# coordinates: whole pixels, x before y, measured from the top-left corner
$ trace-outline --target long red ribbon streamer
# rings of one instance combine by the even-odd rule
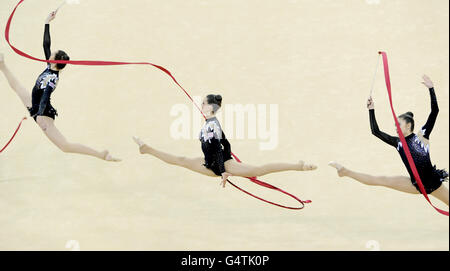
[[[387,55],[385,52],[379,52],[382,56],[384,68],[385,80],[391,109],[395,122],[398,134],[401,142],[409,164],[412,170],[414,176],[419,187],[420,191],[432,207],[440,213],[444,215],[449,216],[449,212],[441,210],[433,205],[428,196],[423,185],[412,157],[408,146],[404,136],[402,132],[398,121],[397,116],[394,110],[392,97],[390,77],[389,73],[389,69]]]
[[[76,61],[72,60],[68,61],[60,60],[46,60],[37,58],[25,53],[13,46],[10,42],[10,37],[9,35],[11,22],[17,9],[25,0],[20,0],[18,4],[16,5],[7,22],[5,30],[5,38],[10,47],[18,54],[24,57],[37,61],[51,63],[56,63],[78,65],[103,66],[120,65],[150,65],[162,71],[168,75],[175,83],[179,87],[180,87],[203,116],[206,120],[206,117],[203,113],[200,108],[186,90],[181,86],[173,75],[165,68],[161,66],[148,62],[127,62],[105,61]],[[286,206],[269,201],[248,192],[239,187],[228,180],[231,185],[243,192],[255,198],[270,204],[280,207],[288,209],[297,210],[303,209],[305,203],[312,203],[309,200],[305,201],[300,200],[299,198],[285,191],[267,183],[259,180],[254,177],[246,177],[252,182],[259,185],[273,190],[278,191],[298,201],[302,205],[299,207],[292,207]],[[239,158],[232,153],[233,157],[239,162],[242,162],[238,159]]]
[[[18,126],[10,139],[2,149],[0,149],[0,153],[1,153],[5,150],[15,137],[17,134],[23,122],[23,121],[27,119],[25,116],[20,122]]]

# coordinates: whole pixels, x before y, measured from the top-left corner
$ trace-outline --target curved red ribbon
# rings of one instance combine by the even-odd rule
[[[20,122],[18,126],[10,139],[2,149],[0,149],[0,153],[1,153],[5,150],[15,137],[17,134],[23,122],[23,121],[27,119],[25,116]]]
[[[387,55],[385,52],[379,52],[382,56],[384,68],[385,80],[391,109],[395,122],[395,123],[400,140],[409,164],[419,187],[420,192],[422,193],[425,198],[434,209],[440,213],[444,215],[449,216],[449,212],[441,210],[433,205],[430,200],[427,194],[423,185],[412,157],[408,146],[404,136],[402,132],[398,121],[397,116],[394,110],[392,98],[391,87],[388,62]]]
[[[77,61],[71,60],[67,61],[63,60],[46,60],[37,58],[25,53],[13,46],[10,42],[10,37],[9,35],[11,22],[17,9],[25,0],[20,0],[18,4],[16,5],[7,22],[5,30],[5,38],[7,42],[14,52],[24,57],[37,61],[51,63],[56,63],[78,65],[100,66],[123,65],[150,65],[164,72],[174,81],[176,85],[180,87],[203,116],[206,120],[206,117],[203,113],[200,108],[186,90],[181,86],[173,75],[165,68],[161,66],[148,62],[127,62],[105,61]],[[248,179],[256,184],[263,186],[270,189],[278,191],[294,199],[300,203],[302,207],[291,207],[282,205],[263,199],[244,190],[239,187],[228,180],[228,181],[232,186],[249,195],[255,198],[270,204],[280,207],[288,209],[298,210],[303,209],[305,203],[312,203],[309,200],[305,201],[300,200],[299,198],[293,195],[267,183],[263,182],[259,180],[254,177],[247,177]],[[240,163],[242,162],[232,153],[233,157]]]

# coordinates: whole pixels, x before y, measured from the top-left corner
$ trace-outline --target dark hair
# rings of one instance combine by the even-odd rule
[[[408,124],[409,122],[411,125],[411,131],[414,131],[414,123],[415,125],[414,118],[414,114],[411,112],[407,112],[403,114],[398,117],[402,119]]]
[[[213,105],[213,111],[216,112],[221,106],[222,101],[222,97],[223,96],[219,95],[210,94],[206,96],[208,104]],[[214,106],[215,105],[217,106]]]
[[[55,60],[70,60],[70,58],[64,51],[60,50],[58,50],[55,55]],[[56,64],[56,66],[58,70],[62,70],[66,65],[67,64],[58,64],[60,63]]]

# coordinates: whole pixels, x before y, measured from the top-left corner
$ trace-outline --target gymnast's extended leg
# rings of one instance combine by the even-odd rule
[[[226,171],[234,176],[249,177],[258,177],[273,173],[287,171],[309,171],[317,169],[317,166],[313,165],[307,164],[303,161],[299,161],[298,163],[269,163],[258,166],[251,165],[244,163],[240,163],[232,159],[225,161],[225,167]]]
[[[74,153],[86,155],[96,157],[103,160],[114,162],[118,162],[121,160],[111,156],[107,150],[100,152],[93,149],[84,145],[76,143],[72,143],[67,140],[56,127],[54,124],[54,120],[48,117],[44,116],[37,116],[37,122],[38,124],[52,143],[53,143],[62,151],[66,153]]]
[[[232,175],[246,177],[253,177],[262,176],[271,173],[291,170],[300,171],[313,170],[317,168],[315,165],[308,165],[301,161],[293,164],[287,163],[273,163],[260,166],[253,166],[242,163],[239,163],[232,159],[225,162],[225,170]],[[133,137],[134,141],[139,145],[141,154],[150,154],[169,164],[180,166],[205,175],[213,177],[218,177],[212,171],[203,166],[204,162],[204,158],[201,157],[197,158],[189,158],[182,156],[178,156],[166,153],[155,149],[147,145],[137,137]]]
[[[449,191],[447,187],[445,187],[442,183],[441,187],[431,193],[432,197],[433,196],[444,203],[448,206],[449,204]]]
[[[139,145],[139,149],[141,154],[148,154],[152,155],[161,160],[169,164],[178,166],[183,167],[198,173],[208,176],[213,177],[217,177],[212,171],[203,166],[204,162],[204,158],[200,157],[194,158],[190,158],[183,156],[178,156],[163,152],[151,147],[138,138],[133,136],[133,140]]]
[[[0,52],[0,69],[5,76],[9,84],[19,97],[24,105],[24,106],[28,108],[32,106],[31,95],[26,89],[12,73],[6,65],[4,61],[4,56]]]
[[[366,185],[375,186],[382,186],[393,189],[399,191],[412,194],[418,194],[418,192],[411,182],[410,178],[405,176],[375,176],[357,172],[344,167],[336,162],[330,162],[329,165],[337,169],[338,175],[341,177],[348,177]]]

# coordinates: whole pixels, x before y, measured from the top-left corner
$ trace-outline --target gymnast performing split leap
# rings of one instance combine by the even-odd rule
[[[429,137],[433,129],[439,110],[433,82],[425,74],[423,77],[423,83],[429,90],[431,101],[431,112],[426,123],[416,135],[414,132],[414,120],[412,112],[408,112],[398,117],[401,129],[404,135],[420,177],[425,188],[426,193],[430,194],[449,206],[449,191],[442,183],[448,180],[449,174],[444,170],[440,170],[433,166],[430,159],[430,154]],[[386,134],[379,129],[375,116],[374,102],[371,96],[366,103],[369,110],[370,122],[372,133],[381,140],[397,149],[409,173],[410,177],[402,176],[393,177],[377,176],[373,176],[353,171],[335,162],[330,162],[330,166],[336,168],[340,177],[349,177],[367,185],[378,186],[382,186],[403,192],[414,194],[420,194],[419,187],[415,179],[412,171],[399,138]]]
[[[133,137],[134,141],[139,145],[140,154],[150,154],[169,164],[179,166],[207,176],[215,177],[220,176],[222,179],[221,184],[224,188],[229,176],[252,177],[257,177],[272,173],[292,170],[295,171],[305,171],[314,170],[318,167],[300,161],[297,163],[272,163],[259,166],[255,166],[237,162],[232,158],[231,151],[231,147],[215,115],[221,106],[222,100],[222,96],[210,94],[203,99],[201,112],[206,116],[206,121],[200,131],[199,138],[204,157],[193,158],[189,158],[182,156],[177,156],[160,151],[153,148],[146,144],[137,137]]]
[[[111,156],[107,150],[100,152],[83,145],[67,141],[54,124],[55,117],[58,115],[56,109],[54,109],[50,102],[52,92],[55,91],[59,78],[60,73],[67,64],[47,63],[47,68],[41,73],[36,82],[31,95],[20,83],[17,79],[6,66],[3,54],[0,54],[0,69],[6,77],[11,87],[17,94],[34,119],[49,139],[52,142],[61,150],[66,153],[76,153],[96,157],[103,160],[117,162],[121,160]],[[52,53],[50,49],[51,42],[50,35],[50,28],[49,23],[56,17],[56,11],[53,11],[46,20],[43,45],[46,60],[69,60],[69,56],[64,51],[60,50]]]

